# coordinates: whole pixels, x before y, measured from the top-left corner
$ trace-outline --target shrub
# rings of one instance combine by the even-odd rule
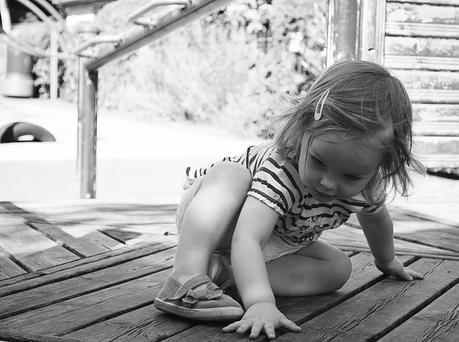
[[[270,4],[259,1],[239,1],[203,19],[196,21],[158,41],[104,67],[100,71],[100,106],[147,118],[167,118],[171,120],[184,120],[222,126],[242,135],[271,136],[276,103],[283,94],[299,92],[322,69],[325,37],[325,1],[277,0]],[[111,33],[125,31],[129,26],[125,20],[128,9],[143,5],[141,1],[125,0],[106,5],[99,14],[98,24],[105,31]]]

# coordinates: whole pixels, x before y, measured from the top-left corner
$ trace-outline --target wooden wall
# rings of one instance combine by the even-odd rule
[[[402,0],[396,1],[386,0],[383,62],[406,86],[413,104],[416,120],[414,128],[416,137],[415,142],[415,152],[422,155],[427,167],[459,167],[459,0]]]

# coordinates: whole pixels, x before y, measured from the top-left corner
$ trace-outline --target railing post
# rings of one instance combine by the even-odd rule
[[[359,57],[362,60],[374,62],[381,64],[383,63],[384,47],[384,32],[385,18],[386,0],[361,0],[360,7],[360,28]]]
[[[78,61],[78,130],[77,153],[77,171],[79,184],[80,198],[87,199],[91,199],[96,197],[96,161],[97,139],[97,101],[98,79],[98,74],[97,70],[89,72],[86,65],[91,61],[90,57],[79,56]],[[93,27],[86,26],[79,28],[80,35],[87,39],[89,35],[94,35],[98,33]]]
[[[347,60],[355,60],[358,55],[358,0],[329,0],[329,4],[327,22],[327,53],[326,64],[329,66],[337,62]]]

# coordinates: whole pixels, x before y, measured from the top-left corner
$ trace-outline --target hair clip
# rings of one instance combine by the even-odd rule
[[[321,96],[318,101],[316,105],[314,116],[314,118],[316,121],[320,119],[322,117],[322,113],[324,106],[326,100],[330,92],[330,89],[327,89]],[[320,106],[320,110],[319,108]]]

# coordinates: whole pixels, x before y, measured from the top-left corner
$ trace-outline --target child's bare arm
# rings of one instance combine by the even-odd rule
[[[375,259],[376,266],[385,274],[396,276],[405,280],[420,279],[424,278],[420,274],[408,268],[403,267],[403,264],[395,255],[393,239],[393,221],[387,208],[385,205],[375,213],[367,214],[357,214],[357,217],[361,225],[369,245],[371,251]]]
[[[232,259],[233,271],[238,289],[247,312],[242,319],[224,328],[225,331],[235,331],[239,333],[250,331],[250,338],[256,338],[262,330],[270,339],[275,337],[275,329],[282,326],[297,332],[300,328],[294,323],[286,318],[276,307],[274,295],[269,282],[268,275],[262,252],[262,247],[266,242],[271,234],[278,217],[277,213],[256,199],[248,197],[241,211],[233,237],[232,246]]]

